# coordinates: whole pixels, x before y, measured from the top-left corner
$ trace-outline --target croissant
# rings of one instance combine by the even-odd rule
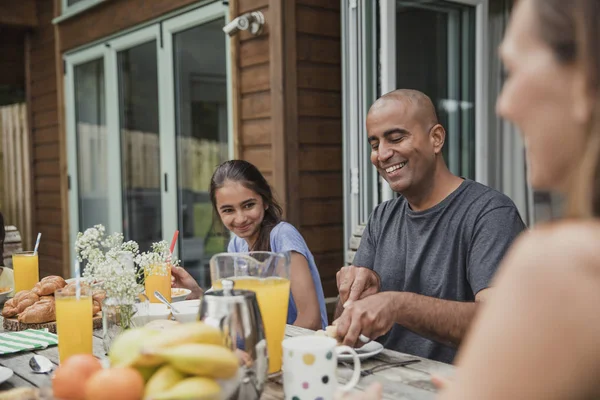
[[[102,309],[102,303],[106,297],[106,292],[102,290],[97,290],[99,291],[94,291],[92,298],[94,302],[94,304],[98,303],[99,311]],[[93,313],[96,314],[96,313],[97,312]]]
[[[63,292],[68,294],[71,295],[75,295],[77,286],[76,287],[76,282],[73,281],[68,284],[63,288]],[[90,287],[87,283],[83,282],[80,283],[80,288],[88,288]]]
[[[64,288],[67,285],[65,280],[59,276],[49,276],[44,278],[34,286],[33,291],[40,296],[50,295],[53,294],[56,290]]]
[[[32,291],[28,290],[24,290],[19,292],[10,300],[5,304],[2,314],[5,318],[9,318],[21,313],[28,307],[40,300],[39,299],[39,296]]]
[[[41,300],[25,309],[24,311],[19,314],[18,319],[19,323],[35,324],[44,323],[56,320],[55,303],[53,296],[44,296]]]
[[[92,316],[94,316],[99,312],[100,312],[102,308],[101,307],[101,303],[96,300],[93,300],[93,311]]]
[[[14,300],[15,298],[13,297],[5,303],[4,307],[2,311],[2,316],[5,318],[9,318],[14,316],[17,314],[17,310],[15,306],[15,302]]]

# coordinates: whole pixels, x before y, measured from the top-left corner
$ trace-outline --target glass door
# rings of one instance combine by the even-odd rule
[[[138,241],[141,251],[147,251],[153,241],[170,240],[175,230],[181,231],[175,254],[183,260],[183,264],[203,284],[207,282],[208,262],[212,254],[226,250],[229,234],[213,215],[208,193],[210,178],[216,166],[230,157],[232,148],[230,116],[228,38],[222,29],[226,22],[227,6],[216,2],[190,12],[105,41],[89,49],[66,54],[65,97],[67,128],[71,250],[78,233],[96,224],[103,224],[109,232],[123,232],[125,239]]]
[[[164,23],[165,49],[172,56],[171,73],[167,74],[171,78],[168,83],[173,95],[173,114],[168,116],[174,121],[176,165],[177,177],[176,183],[177,195],[177,221],[180,232],[179,255],[185,268],[203,285],[209,284],[209,261],[212,255],[226,250],[230,235],[213,211],[209,195],[210,179],[216,167],[229,158],[230,128],[229,123],[227,38],[222,29],[226,22],[223,4],[214,3],[197,12]]]
[[[70,249],[74,248],[77,232],[97,224],[103,224],[109,229],[118,229],[118,220],[110,215],[118,213],[114,199],[111,195],[111,181],[114,176],[114,169],[110,167],[109,154],[114,141],[108,130],[109,111],[107,107],[107,98],[109,89],[107,73],[109,67],[105,55],[107,50],[102,46],[97,46],[68,57],[66,61],[65,97],[67,133],[68,179],[69,189]]]
[[[483,79],[485,62],[487,0],[382,0],[380,4],[380,16],[381,80],[380,95],[398,88],[418,89],[430,96],[436,107],[439,119],[447,131],[446,144],[443,151],[450,170],[455,174],[485,182],[486,170],[484,162],[487,150],[484,129],[487,112],[486,85],[487,79]],[[381,200],[387,200],[394,196],[388,185],[382,181]]]
[[[113,85],[118,101],[110,104],[118,118],[118,126],[114,126],[120,137],[120,160],[122,231],[126,240],[135,240],[139,244],[141,252],[149,250],[151,243],[166,239],[167,233],[163,232],[162,217],[161,179],[159,109],[158,36],[160,32],[156,27],[151,27],[115,40],[110,43],[112,49],[111,62],[116,73]]]

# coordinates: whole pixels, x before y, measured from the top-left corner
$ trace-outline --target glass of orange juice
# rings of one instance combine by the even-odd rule
[[[145,292],[151,303],[161,303],[154,295],[154,291],[158,291],[171,303],[171,268],[168,262],[147,267],[144,272],[145,274]]]
[[[67,289],[60,289],[55,292],[56,315],[58,340],[59,359],[61,363],[73,354],[92,354],[92,334],[93,328],[92,315],[93,311],[92,300],[92,292],[90,287],[82,285],[79,294],[75,291]]]
[[[212,285],[214,289],[222,289],[222,279],[231,279],[234,283],[234,289],[255,291],[265,330],[269,360],[269,373],[274,373],[280,371],[282,362],[282,342],[285,336],[290,288],[290,270],[289,259],[283,254],[268,252],[251,252],[249,253],[220,253],[212,257],[210,263]]]
[[[24,290],[29,290],[33,289],[34,285],[39,282],[38,254],[31,251],[26,252],[20,252],[12,255],[14,279],[14,293]]]

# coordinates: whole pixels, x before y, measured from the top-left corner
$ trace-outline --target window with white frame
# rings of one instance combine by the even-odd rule
[[[490,185],[512,197],[525,220],[531,223],[533,204],[531,192],[526,180],[526,166],[522,142],[514,127],[495,116],[495,102],[502,85],[501,67],[496,52],[508,20],[512,0],[381,0],[370,2],[360,2],[349,0],[342,3],[344,94],[345,240],[347,246],[349,236],[356,225],[366,223],[373,207],[395,195],[386,183],[379,178],[369,160],[370,151],[366,138],[365,118],[369,107],[376,98],[397,88],[409,88],[423,91],[431,97],[436,107],[441,122],[448,131],[444,154],[447,163],[453,173]]]
[[[232,148],[230,116],[228,41],[222,29],[226,22],[227,7],[218,2],[111,39],[89,48],[65,55],[66,67],[65,85],[69,160],[71,241],[74,242],[76,233],[98,223],[104,224],[109,231],[123,232],[126,239],[136,240],[144,251],[154,242],[170,238],[176,229],[180,231],[177,253],[190,273],[203,285],[208,281],[208,261],[212,255],[225,249],[229,238],[227,231],[213,214],[208,192],[211,175],[217,165],[230,157]]]

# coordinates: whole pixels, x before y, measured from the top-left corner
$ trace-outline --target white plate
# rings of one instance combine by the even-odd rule
[[[0,384],[1,384],[9,379],[14,375],[13,370],[5,367],[0,366]]]
[[[171,302],[181,302],[185,300],[191,292],[191,290],[183,288],[172,288],[171,291]],[[173,291],[178,291],[182,292],[181,294],[177,295]]]
[[[187,300],[179,302],[174,306],[179,312],[177,313],[173,312],[172,314],[175,319],[179,322],[184,323],[198,321],[199,313],[200,299],[195,300]]]
[[[384,346],[378,342],[374,341],[371,341],[360,348],[356,348],[355,350],[359,357],[361,361],[369,358],[374,356],[378,354],[384,350]],[[345,353],[338,356],[338,361],[352,361],[352,355]]]

